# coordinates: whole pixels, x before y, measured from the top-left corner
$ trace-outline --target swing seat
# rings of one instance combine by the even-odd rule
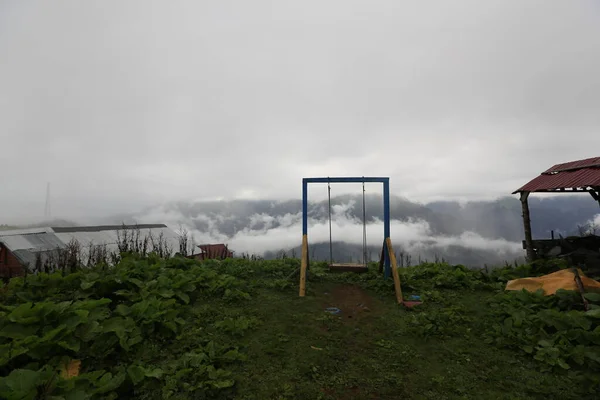
[[[368,270],[367,265],[363,264],[351,263],[333,263],[329,264],[329,271],[348,272],[367,272]]]

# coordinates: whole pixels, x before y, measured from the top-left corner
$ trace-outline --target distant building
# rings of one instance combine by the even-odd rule
[[[227,245],[223,244],[206,244],[202,245],[198,245],[200,252],[189,257],[198,260],[217,259],[221,260],[233,257],[233,252],[229,250]]]
[[[57,255],[74,243],[78,244],[80,251],[79,256],[84,262],[91,257],[91,252],[101,247],[108,253],[119,253],[119,238],[127,238],[129,243],[146,244],[148,253],[160,244],[164,247],[163,251],[173,254],[179,250],[179,235],[163,224],[128,225],[70,227],[54,227],[7,230],[0,231],[0,278],[7,278],[23,275],[25,271],[34,272],[39,268],[39,264],[45,264],[51,259],[54,263],[58,260]]]

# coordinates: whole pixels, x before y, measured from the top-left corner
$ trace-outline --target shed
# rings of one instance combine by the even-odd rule
[[[0,231],[0,278],[8,278],[15,276],[22,275],[24,267],[34,266],[39,255],[45,259],[51,253],[65,246],[54,234],[51,228],[35,228],[33,229],[25,229]]]
[[[53,264],[59,260],[58,255],[63,250],[68,248],[70,243],[76,242],[80,249],[79,255],[82,261],[87,260],[91,250],[99,245],[105,248],[108,254],[119,252],[119,238],[125,235],[139,242],[147,239],[149,252],[157,247],[152,244],[157,244],[160,240],[165,253],[171,254],[179,249],[179,235],[163,224],[148,224],[144,225],[113,225],[69,227],[49,227],[0,231],[0,278],[8,278],[21,275],[27,270],[32,272],[37,262],[49,262]]]
[[[522,207],[525,241],[525,247],[527,254],[527,259],[531,261],[535,260],[536,256],[531,230],[531,224],[528,200],[530,193],[588,193],[600,204],[600,157],[596,157],[586,159],[557,164],[546,170],[526,184],[512,193],[519,194]]]
[[[229,250],[227,245],[221,243],[219,244],[209,244],[197,245],[200,249],[200,253],[194,254],[190,257],[198,260],[215,259],[223,260],[224,259],[233,257],[233,252]]]

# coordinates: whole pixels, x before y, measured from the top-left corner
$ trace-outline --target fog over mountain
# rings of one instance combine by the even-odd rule
[[[476,266],[486,264],[491,265],[522,258],[524,254],[522,249],[523,231],[520,202],[515,198],[507,197],[491,201],[480,201],[461,203],[450,201],[421,204],[394,195],[391,199],[391,237],[396,250],[410,256],[413,263],[424,259],[443,258],[450,262]],[[237,200],[206,202],[175,202],[149,208],[132,215],[120,215],[102,221],[108,223],[147,223],[164,222],[175,230],[186,229],[193,234],[195,243],[227,242],[237,254],[246,253],[274,257],[282,251],[299,254],[301,238],[301,201]],[[579,234],[579,228],[594,223],[600,225],[600,207],[589,195],[569,195],[549,197],[531,195],[530,205],[534,238],[549,238],[552,230],[564,236]],[[357,195],[346,194],[332,197],[332,229],[334,256],[335,261],[350,261],[362,258],[362,197]],[[327,200],[309,202],[309,237],[311,256],[317,259],[329,259],[329,232]],[[369,193],[366,198],[367,236],[370,257],[376,260],[383,239],[382,206],[381,196]]]

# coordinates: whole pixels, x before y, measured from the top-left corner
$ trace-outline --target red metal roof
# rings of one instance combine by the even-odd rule
[[[202,245],[198,245],[198,246],[203,252],[216,251],[228,251],[228,249],[227,245],[223,244],[204,244]]]
[[[513,194],[520,192],[543,192],[554,191],[562,189],[568,189],[594,187],[600,187],[600,157],[586,159],[554,165],[554,166],[545,171],[522,187],[513,192]]]
[[[223,259],[233,257],[233,252],[229,250],[227,244],[205,244],[197,246],[201,249],[201,252],[197,254],[192,255],[192,257],[202,260],[209,259]]]
[[[600,157],[594,157],[596,158],[591,158],[575,161],[565,163],[557,164],[547,170],[543,172],[543,174],[547,173],[558,172],[569,170],[574,170],[583,168],[596,167],[600,167]]]

